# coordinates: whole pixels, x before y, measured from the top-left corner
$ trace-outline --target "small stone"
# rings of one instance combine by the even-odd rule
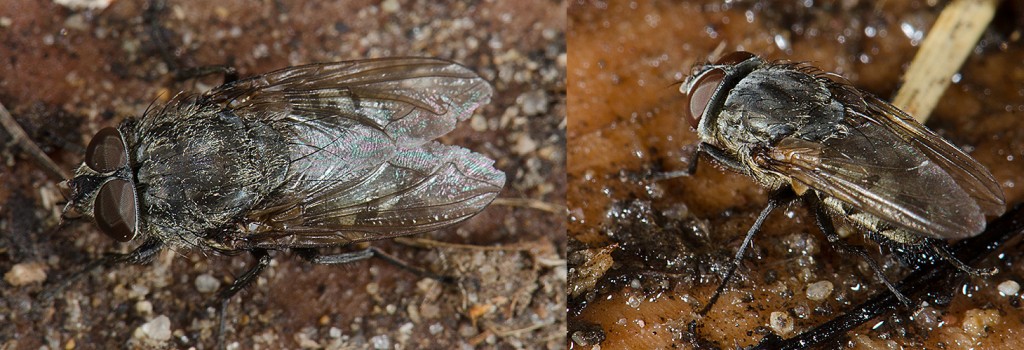
[[[1016,295],[1020,290],[1020,286],[1018,282],[1011,280],[1006,280],[998,285],[997,288],[1001,296],[1009,296]]]
[[[791,333],[794,329],[794,323],[792,317],[786,312],[775,311],[770,314],[770,326],[777,334],[781,335],[785,335]]]
[[[164,315],[160,315],[139,327],[136,332],[136,334],[149,339],[160,342],[164,342],[169,341],[172,335],[170,326],[171,326],[169,318]]]
[[[323,347],[315,341],[310,338],[308,334],[304,333],[298,333],[295,337],[301,349],[316,349]]]
[[[386,13],[392,13],[396,12],[401,9],[400,8],[400,3],[396,0],[386,0],[381,3],[381,10]]]
[[[46,280],[46,265],[38,262],[30,262],[28,263],[20,263],[13,266],[4,276],[6,282],[16,287],[28,284],[41,282]]]
[[[985,335],[988,328],[1000,322],[1000,316],[997,310],[991,309],[972,309],[966,311],[962,325],[962,328],[967,335],[975,337],[980,337]]]
[[[533,152],[537,149],[537,143],[533,140],[526,134],[521,134],[516,143],[513,147],[513,150],[516,154],[525,155],[529,154]]]
[[[111,4],[113,0],[54,0],[53,2],[57,4],[65,7],[71,10],[101,10],[107,8]]]
[[[152,314],[153,310],[153,306],[151,302],[146,300],[140,300],[135,305],[135,311],[139,314],[145,316]]]
[[[807,286],[806,293],[808,299],[816,301],[821,301],[826,299],[830,295],[834,288],[833,284],[829,281],[821,281],[812,283]]]
[[[196,277],[195,281],[195,285],[198,291],[202,293],[212,293],[218,290],[220,287],[221,282],[211,275],[209,274],[203,274]]]
[[[382,350],[390,348],[390,338],[386,335],[378,335],[371,338],[370,341],[373,345],[374,349],[378,349]]]
[[[71,29],[81,31],[87,30],[89,26],[83,15],[79,13],[68,16],[64,23],[64,27]]]
[[[537,90],[525,93],[517,97],[517,101],[522,107],[522,112],[528,116],[532,116],[546,113],[548,110],[549,99],[544,90]]]
[[[414,327],[414,323],[408,322],[400,326],[399,329],[400,334],[408,335],[411,334]]]
[[[431,335],[436,335],[440,333],[444,330],[444,326],[439,323],[434,323],[429,326],[428,330]]]

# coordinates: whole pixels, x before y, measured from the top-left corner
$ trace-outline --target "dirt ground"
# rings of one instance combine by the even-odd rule
[[[771,214],[725,293],[694,333],[687,329],[718,284],[745,233],[766,203],[766,193],[749,178],[722,170],[704,159],[694,176],[650,182],[652,173],[685,169],[692,160],[696,136],[680,112],[685,106],[677,87],[695,65],[717,57],[712,52],[751,51],[769,59],[805,61],[847,77],[855,85],[888,100],[900,85],[900,78],[944,3],[918,1],[699,1],[682,3],[658,2],[582,2],[569,5],[568,127],[570,347],[576,349],[681,348],[739,348],[754,345],[767,336],[791,337],[838,316],[875,295],[888,292],[860,258],[836,252],[820,233],[803,206],[794,205]],[[1008,208],[1024,201],[1024,61],[1022,2],[1007,0],[926,124],[989,168],[1005,192]],[[978,266],[1001,269],[992,277],[953,276],[943,282],[946,293],[924,296],[929,304],[876,317],[825,348],[891,349],[904,348],[957,349],[999,349],[1019,347],[1024,321],[1019,285],[1024,279],[1024,250],[1013,244]],[[886,250],[854,233],[847,242],[864,246],[881,265],[894,282],[910,273]]]
[[[565,3],[557,1],[480,2],[374,1],[65,1],[12,0],[0,2],[0,99],[37,144],[66,170],[79,166],[91,135],[183,90],[203,91],[219,84],[217,77],[181,82],[171,77],[182,68],[222,64],[235,66],[243,77],[303,63],[395,56],[435,56],[461,62],[477,71],[494,85],[496,92],[490,104],[441,140],[490,156],[509,179],[499,201],[460,226],[415,237],[451,245],[380,242],[372,243],[404,260],[437,273],[462,277],[459,284],[445,285],[376,260],[343,266],[313,266],[286,252],[274,252],[271,266],[256,283],[232,299],[227,311],[227,347],[241,349],[311,348],[350,349],[562,348],[566,344],[565,101]],[[116,245],[87,222],[55,230],[63,202],[57,183],[12,144],[8,135],[0,131],[0,273],[0,349],[212,348],[216,327],[212,290],[233,280],[251,261],[250,257],[164,251],[151,264],[96,270],[48,303],[39,301],[39,293],[106,251],[127,251],[136,245]]]

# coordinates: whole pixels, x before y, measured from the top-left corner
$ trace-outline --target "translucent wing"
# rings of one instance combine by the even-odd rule
[[[865,114],[865,118],[878,117],[882,119],[877,122],[888,127],[895,133],[912,143],[932,160],[937,163],[952,176],[960,187],[977,202],[984,214],[996,216],[1005,212],[1005,201],[1003,192],[989,171],[974,159],[957,148],[941,137],[926,128],[904,112],[872,95],[866,97],[867,106],[872,113]]]
[[[492,201],[504,185],[504,174],[493,168],[493,161],[462,148],[429,141],[452,130],[456,122],[468,118],[474,109],[488,101],[492,92],[487,82],[465,67],[443,60],[424,58],[398,58],[321,64],[293,67],[229,84],[213,90],[205,96],[206,102],[220,104],[242,117],[261,120],[283,133],[289,140],[290,163],[284,184],[250,212],[244,224],[253,245],[265,247],[313,247],[379,239],[434,230],[470,218]]]
[[[894,114],[897,109],[869,95],[859,104],[847,103],[846,132],[841,136],[816,142],[795,138],[784,138],[766,154],[770,168],[790,176],[808,187],[837,198],[861,210],[898,226],[929,237],[949,239],[967,238],[981,232],[985,226],[985,215],[1002,213],[1003,200],[999,188],[988,171],[970,157],[902,113]]]
[[[488,102],[492,92],[490,85],[471,70],[453,62],[430,58],[386,58],[380,59],[317,64],[291,67],[224,85],[206,94],[206,101],[221,104],[240,112],[248,112],[249,117],[275,121],[290,117],[292,122],[315,122],[319,119],[347,119],[356,124],[380,130],[397,144],[408,147],[422,144],[454,130],[455,122],[468,118],[476,108]]]

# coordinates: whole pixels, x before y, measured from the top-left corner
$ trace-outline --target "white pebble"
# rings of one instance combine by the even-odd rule
[[[145,316],[152,314],[153,310],[153,306],[151,302],[146,300],[140,300],[135,305],[135,309],[138,314]]]
[[[398,1],[396,0],[386,0],[381,4],[381,8],[383,12],[388,13],[392,13],[396,12],[400,9],[400,5]]]
[[[168,317],[164,315],[160,315],[139,327],[136,332],[136,334],[159,342],[164,342],[169,341],[172,335],[170,321]]]
[[[785,335],[793,331],[794,325],[792,317],[786,312],[775,311],[770,314],[770,326],[777,334],[781,335]]]
[[[808,299],[816,301],[821,301],[826,299],[830,295],[833,290],[833,284],[829,281],[819,281],[808,285],[806,291],[806,295]]]
[[[42,263],[34,262],[24,263],[15,264],[11,269],[11,270],[4,274],[4,279],[10,284],[17,287],[22,285],[40,282],[44,281],[46,278],[46,265]]]
[[[203,274],[196,277],[195,281],[195,285],[198,291],[202,293],[212,293],[219,289],[221,282],[211,275],[209,274]]]
[[[390,348],[390,341],[387,335],[378,335],[371,338],[370,341],[373,345],[374,349],[378,349],[382,350]]]
[[[1020,291],[1020,287],[1019,283],[1013,280],[1006,280],[998,285],[997,288],[1001,296],[1007,296],[1016,295]]]

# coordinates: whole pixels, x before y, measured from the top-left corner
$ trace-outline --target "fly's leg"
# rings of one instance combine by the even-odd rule
[[[353,252],[325,255],[313,249],[294,249],[300,256],[312,263],[317,264],[331,265],[346,264],[363,260],[375,257],[379,258],[393,265],[422,277],[434,279],[446,283],[454,283],[454,278],[437,274],[411,265],[375,247],[370,247],[365,249]]]
[[[958,269],[971,275],[976,276],[990,276],[999,272],[998,268],[983,269],[970,267],[953,255],[948,249],[945,243],[939,240],[928,239],[926,243],[928,245],[942,258]]]
[[[172,39],[173,35],[169,29],[163,25],[163,16],[168,7],[166,0],[150,0],[143,14],[143,21],[153,45],[170,71],[174,72],[174,80],[182,81],[214,74],[224,74],[224,84],[238,80],[238,73],[233,67],[225,65],[216,65],[185,68],[188,64],[182,63],[175,52],[174,46],[176,46]]]
[[[161,248],[163,244],[160,240],[150,239],[134,250],[126,254],[114,253],[107,253],[102,257],[87,264],[84,268],[61,280],[54,286],[48,289],[42,293],[41,299],[45,301],[51,300],[54,296],[60,293],[67,287],[83,278],[91,271],[99,267],[116,265],[125,263],[134,264],[144,264],[150,262]]]
[[[693,175],[697,171],[700,155],[705,154],[730,169],[742,172],[745,166],[737,160],[730,156],[723,150],[710,144],[702,142],[698,144],[692,158],[687,170],[657,173],[652,176],[653,181],[658,181]]]
[[[696,173],[700,157],[704,143],[699,143],[691,156],[691,161],[686,170],[671,171],[669,172],[661,172],[653,174],[651,178],[652,181],[659,181],[683,177],[690,176]]]
[[[238,72],[234,67],[226,65],[210,65],[208,66],[202,66],[178,69],[175,74],[174,79],[178,81],[183,81],[204,76],[218,74],[223,74],[224,79],[223,84],[227,84],[238,80]]]
[[[252,249],[250,252],[257,262],[241,276],[236,279],[233,283],[218,292],[218,317],[217,348],[222,350],[224,342],[225,321],[224,317],[228,303],[233,296],[250,284],[255,281],[260,274],[271,263],[271,258],[267,250],[263,249]]]
[[[720,296],[729,281],[739,266],[744,255],[746,249],[751,243],[753,236],[759,231],[765,220],[774,209],[780,206],[790,203],[796,196],[790,188],[784,188],[771,194],[766,207],[762,211],[752,226],[748,231],[741,245],[732,261],[731,266],[708,302],[697,314],[703,316],[707,314]]]
[[[860,247],[850,245],[841,239],[835,229],[831,218],[825,210],[822,204],[814,193],[808,193],[803,196],[804,200],[813,212],[818,226],[829,242],[838,250],[843,252],[856,254],[867,263],[874,273],[902,304],[909,307],[913,305],[912,301],[902,293],[887,279],[879,265]]]

